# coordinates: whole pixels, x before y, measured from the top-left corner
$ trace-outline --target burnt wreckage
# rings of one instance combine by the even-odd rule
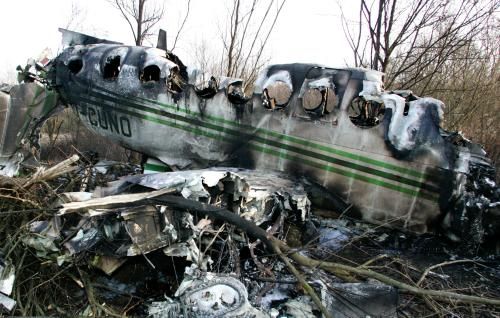
[[[244,82],[240,79],[209,76],[185,66],[179,58],[164,48],[134,47],[99,39],[62,29],[68,47],[46,67],[47,75],[36,83],[25,83],[3,92],[0,101],[0,120],[4,122],[0,152],[5,173],[12,173],[23,158],[18,149],[37,142],[37,130],[42,122],[58,109],[59,102],[75,109],[83,122],[92,130],[126,147],[140,152],[149,158],[146,167],[169,166],[175,170],[200,169],[214,166],[279,171],[298,177],[306,177],[308,181],[333,193],[326,204],[334,202],[337,212],[355,216],[367,221],[407,229],[419,233],[440,230],[453,240],[481,242],[485,236],[494,237],[499,234],[497,198],[494,169],[480,146],[469,141],[458,133],[444,131],[440,126],[444,106],[441,101],[427,97],[420,98],[407,91],[383,91],[382,73],[370,70],[353,68],[336,69],[313,64],[292,64],[274,65],[265,69],[253,85],[253,92],[246,95]]]

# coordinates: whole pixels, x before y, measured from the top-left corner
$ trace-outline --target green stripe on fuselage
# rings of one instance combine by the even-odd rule
[[[318,159],[331,163],[339,165],[398,182],[426,190],[432,192],[439,192],[439,189],[431,185],[395,174],[379,170],[363,165],[311,151],[296,146],[283,143],[270,139],[264,138],[258,135],[213,124],[200,120],[197,116],[187,117],[171,113],[164,110],[149,107],[145,105],[139,104],[123,98],[114,98],[108,95],[96,92],[91,92],[91,95],[114,103],[118,101],[121,105],[125,105],[162,116],[166,116],[173,119],[187,122],[197,126],[201,126],[224,133],[232,134],[282,149]]]
[[[382,161],[327,146],[313,142],[313,141],[279,133],[275,131],[264,129],[242,124],[238,122],[219,117],[206,114],[203,114],[203,118],[223,124],[228,124],[235,127],[248,129],[259,133],[263,133],[272,137],[296,143],[301,145],[341,156],[354,160],[366,163],[390,170],[396,171],[401,173],[421,179],[432,179],[435,177],[413,169],[412,169],[399,166]],[[133,99],[146,102],[179,112],[195,116],[201,116],[201,114],[172,105],[166,104],[158,101],[135,96],[127,96],[127,100]],[[92,87],[106,93],[114,95],[118,99],[122,99],[125,97],[100,87]]]
[[[232,130],[225,128],[221,130],[219,126],[206,125],[201,121],[197,119],[191,119],[188,121],[186,117],[176,115],[160,110],[150,108],[132,103],[131,107],[138,109],[143,108],[143,111],[150,112],[160,116],[169,114],[171,119],[180,120],[188,124],[194,124],[190,126],[181,125],[175,122],[163,119],[114,106],[105,104],[105,100],[115,104],[117,101],[121,105],[130,103],[125,100],[116,100],[109,96],[101,96],[100,100],[95,101],[82,96],[73,96],[78,100],[101,107],[109,108],[122,113],[182,130],[199,135],[214,139],[219,139],[226,142],[233,143],[240,140],[243,137],[250,137],[248,141],[256,140],[255,136],[249,136],[245,133]],[[249,143],[248,146],[257,151],[266,153],[271,155],[306,164],[313,167],[343,175],[349,177],[376,185],[381,186],[410,195],[432,200],[438,199],[433,195],[404,187],[338,168],[323,164],[310,160],[288,154],[284,152],[262,147]],[[206,128],[215,130],[220,133],[226,133],[226,135],[218,134],[214,134],[199,128],[199,126]],[[304,155],[303,150],[298,148],[300,155]],[[280,145],[270,145],[281,149]],[[257,141],[262,142],[260,136]],[[401,182],[401,179],[393,181]],[[195,122],[188,122],[195,120]],[[94,97],[100,98],[94,95]]]
[[[144,170],[146,170],[158,172],[164,172],[171,171],[169,167],[165,165],[146,163],[144,165]]]

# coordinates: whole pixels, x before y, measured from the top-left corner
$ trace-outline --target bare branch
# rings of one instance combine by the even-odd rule
[[[246,57],[243,63],[239,76],[242,77],[246,70],[246,67],[252,52],[253,52],[257,39],[258,39],[261,32],[262,27],[264,24],[274,1],[272,1],[266,9],[265,13],[262,19],[256,32],[251,45],[248,51],[249,52]]]
[[[71,11],[68,19],[64,25],[65,30],[66,29],[73,30],[78,30],[82,28],[83,21],[84,21],[86,17],[86,13],[78,3],[74,0],[71,3]]]
[[[146,4],[149,4],[148,0],[107,0],[116,8],[117,8],[122,16],[126,21],[130,28],[133,35],[135,44],[139,46],[143,43],[144,40],[153,34],[152,30],[155,25],[161,20],[164,15],[164,6],[156,7]]]
[[[360,54],[360,49],[362,25],[361,23],[362,19],[362,11],[360,6],[359,14],[359,18],[357,22],[358,30],[356,39],[354,39],[354,35],[352,35],[349,29],[349,24],[347,19],[344,13],[342,5],[339,2],[339,0],[337,0],[337,4],[339,9],[341,13],[341,21],[344,34],[346,36],[348,43],[351,48],[354,58],[356,68],[357,67],[361,66],[362,61],[365,54]],[[362,3],[359,4],[362,6]],[[364,53],[364,47],[363,50]]]
[[[257,55],[254,65],[251,72],[249,76],[249,78],[256,76],[257,72],[257,68],[258,62],[260,59],[262,55],[262,53],[269,38],[269,37],[273,30],[277,20],[283,7],[287,0],[283,0],[276,13],[272,24],[269,29],[267,34],[266,37],[262,43],[258,52]]]
[[[189,15],[190,10],[190,6],[191,0],[188,0],[187,5],[186,13],[182,23],[178,30],[175,38],[172,47],[171,51],[173,51],[175,48],[179,37],[184,27]]]
[[[238,49],[236,58],[234,59],[239,62],[242,53],[243,51],[243,46],[248,29],[248,27],[252,19],[252,16],[255,10],[255,7],[258,1],[254,0],[252,4],[252,6],[248,14],[247,15],[246,22],[243,31],[242,36],[240,41],[240,45]],[[275,0],[270,1],[270,7],[274,1]],[[263,21],[264,21],[266,16],[267,16],[267,11],[264,17]],[[251,52],[253,48],[251,48],[250,51]]]
[[[116,8],[119,10],[122,16],[126,21],[128,24],[130,28],[134,38],[134,42],[137,42],[137,37],[134,26],[132,24],[130,14],[128,10],[127,5],[123,0],[110,0],[109,2]]]

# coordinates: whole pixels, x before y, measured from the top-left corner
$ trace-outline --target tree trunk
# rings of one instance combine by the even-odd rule
[[[143,19],[143,10],[146,0],[139,0],[138,5],[138,10],[137,29],[137,33],[136,44],[137,46],[141,46],[143,41],[142,29]]]

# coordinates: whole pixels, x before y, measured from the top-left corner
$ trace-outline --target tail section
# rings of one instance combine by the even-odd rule
[[[4,88],[0,92],[0,175],[5,175],[12,176],[16,174],[21,162],[32,154],[38,151],[40,130],[44,122],[58,110],[58,98],[56,92],[37,82],[29,82]]]

